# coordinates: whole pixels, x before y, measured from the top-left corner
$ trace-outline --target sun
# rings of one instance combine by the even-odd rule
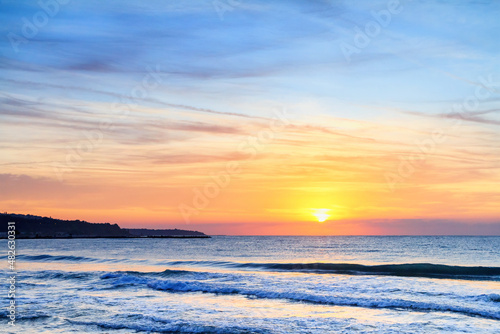
[[[313,209],[313,213],[311,214],[316,217],[317,221],[321,223],[324,222],[330,218],[330,214],[328,214],[330,211],[330,209]]]

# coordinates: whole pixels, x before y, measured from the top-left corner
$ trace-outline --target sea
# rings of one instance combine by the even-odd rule
[[[11,273],[2,265],[2,318],[1,333],[311,333],[500,333],[500,237],[422,236],[330,236],[326,237],[216,236],[210,239],[90,239],[16,240],[15,326],[8,326],[8,278]]]

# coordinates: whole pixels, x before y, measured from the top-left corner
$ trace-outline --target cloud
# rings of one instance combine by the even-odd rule
[[[453,119],[457,119],[466,121],[470,122],[487,124],[496,125],[500,125],[500,120],[491,119],[491,118],[482,117],[481,115],[488,114],[493,112],[497,112],[500,110],[496,110],[492,111],[469,112],[459,113],[452,113],[440,114],[439,117]]]
[[[500,125],[500,120],[490,118],[482,117],[484,115],[500,113],[500,109],[487,109],[489,110],[474,111],[450,112],[446,113],[432,114],[414,111],[404,111],[404,113],[417,116],[426,117],[446,119],[453,119],[460,120],[468,122],[495,125]]]
[[[212,155],[192,153],[190,154],[180,154],[160,155],[156,155],[152,158],[154,164],[186,164],[209,163],[219,162],[236,161],[243,161],[248,160],[248,155],[242,154],[237,152],[233,152],[225,155]]]
[[[92,93],[109,97],[118,101],[128,100],[130,97],[123,94],[95,89],[83,86],[78,87],[78,86],[55,84],[44,82],[24,81],[12,79],[6,79],[0,78],[0,81],[4,81],[22,88],[31,88],[33,91],[40,92],[40,89],[53,88],[59,90],[66,91],[71,90],[77,93]],[[135,97],[132,99],[137,102],[151,103],[151,104],[168,108],[174,108],[179,109],[219,115],[239,117],[251,119],[270,120],[269,118],[233,112],[224,112],[182,104],[177,104],[150,97],[145,98]],[[37,102],[30,102],[17,98],[12,98],[12,96],[5,97],[3,103],[18,106],[32,106],[37,105]]]
[[[60,199],[71,194],[73,191],[72,187],[56,180],[45,177],[37,177],[21,174],[0,174],[0,184],[2,188],[2,192],[0,192],[0,200],[4,201],[21,200],[25,201],[46,199],[49,200]]]

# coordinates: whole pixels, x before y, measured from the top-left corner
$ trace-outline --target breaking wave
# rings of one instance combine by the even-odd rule
[[[324,273],[354,275],[382,275],[412,277],[441,278],[484,280],[500,280],[500,267],[479,267],[455,266],[425,263],[405,264],[368,265],[345,263],[246,263],[203,261],[177,261],[167,263],[168,265],[177,266],[212,266],[228,268],[251,269],[269,271],[285,271],[315,273]]]
[[[186,281],[151,279],[122,274],[122,275],[106,274],[100,277],[106,279],[114,278],[112,285],[117,288],[126,285],[141,285],[154,290],[178,293],[188,293],[192,292],[205,293],[210,293],[218,295],[242,295],[248,297],[263,299],[284,299],[289,301],[338,306],[391,309],[403,309],[422,312],[448,312],[457,313],[470,316],[475,316],[489,319],[500,320],[500,311],[483,310],[449,304],[441,304],[430,302],[426,302],[398,299],[392,299],[375,297],[373,298],[316,294],[308,292],[288,291],[278,291],[266,289],[260,289],[250,288],[243,286],[212,282]],[[493,296],[482,296],[490,298]]]

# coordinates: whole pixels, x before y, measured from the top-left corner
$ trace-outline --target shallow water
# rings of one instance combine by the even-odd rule
[[[200,333],[445,333],[500,333],[500,237],[215,237],[211,239],[111,239],[17,240],[17,319],[15,333],[129,333],[133,332]],[[7,305],[6,293],[1,302]]]

